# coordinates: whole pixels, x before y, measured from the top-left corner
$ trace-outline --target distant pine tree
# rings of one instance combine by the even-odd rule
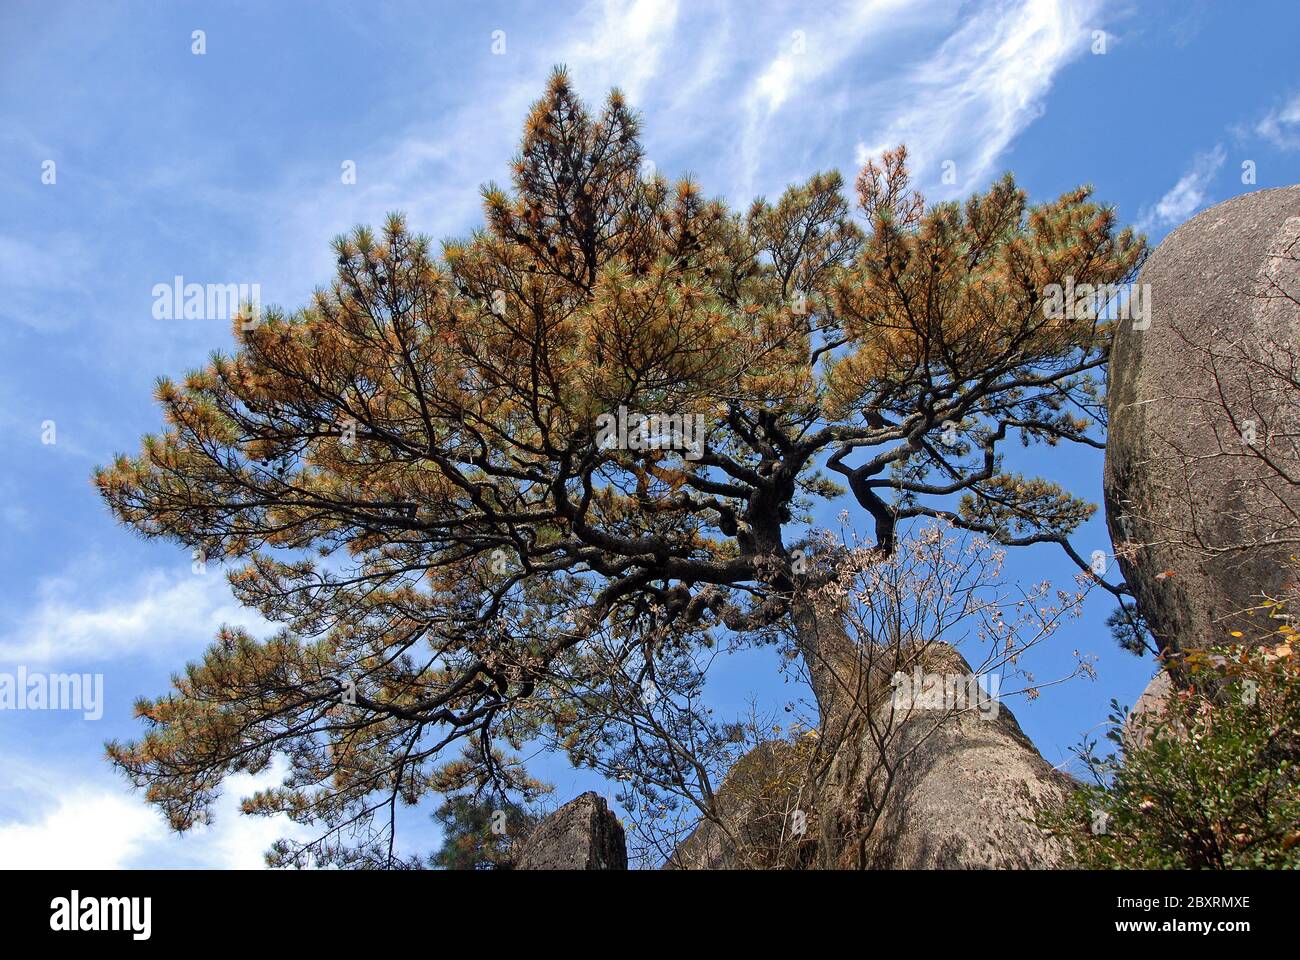
[[[522,806],[509,800],[455,795],[448,798],[433,815],[443,830],[443,846],[430,859],[430,866],[450,870],[511,869],[518,852],[519,844],[526,840],[540,819]]]

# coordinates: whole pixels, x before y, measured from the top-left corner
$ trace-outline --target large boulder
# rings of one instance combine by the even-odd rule
[[[724,827],[705,820],[675,853],[671,867],[729,869],[754,866],[753,839],[770,849],[782,825],[790,836],[790,811],[798,802],[814,808],[807,814],[812,840],[806,848],[796,845],[781,866],[836,868],[913,869],[1051,868],[1063,865],[1063,849],[1033,823],[1040,808],[1061,802],[1073,787],[1070,778],[1054,770],[1040,755],[1005,704],[986,701],[981,707],[958,711],[920,699],[883,696],[873,709],[874,724],[851,724],[827,764],[808,764],[799,746],[764,744],[741,760],[717,792]],[[928,647],[923,665],[927,675],[971,676],[970,664],[946,643]],[[800,783],[800,775],[810,767],[826,771],[820,784]],[[785,793],[773,792],[771,784],[784,785]]]
[[[526,842],[515,862],[515,870],[627,870],[628,864],[624,830],[604,799],[594,792],[587,792],[574,799],[541,821]]]
[[[1144,322],[1118,321],[1109,366],[1109,432],[1104,475],[1105,512],[1122,571],[1163,654],[1170,656],[1232,640],[1235,632],[1249,640],[1265,636],[1270,624],[1259,608],[1261,594],[1278,595],[1289,578],[1287,559],[1300,552],[1300,461],[1297,415],[1300,392],[1295,381],[1300,319],[1300,185],[1242,195],[1206,210],[1170,234],[1149,257],[1137,281],[1149,288],[1149,314]]]

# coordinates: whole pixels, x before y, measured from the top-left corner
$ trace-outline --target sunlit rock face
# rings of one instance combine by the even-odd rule
[[[1117,321],[1109,370],[1109,428],[1104,481],[1107,518],[1123,574],[1162,651],[1173,654],[1228,642],[1263,638],[1270,626],[1259,608],[1262,594],[1277,595],[1293,577],[1286,560],[1300,553],[1300,304],[1300,185],[1245,194],[1206,210],[1170,234],[1151,255],[1137,280],[1151,306],[1148,318]]]
[[[773,867],[840,869],[1046,869],[1064,866],[1064,849],[1033,822],[1042,807],[1059,805],[1073,787],[1071,779],[1050,767],[1022,730],[1006,703],[983,702],[965,708],[916,693],[899,699],[897,687],[886,682],[872,712],[873,723],[852,723],[826,766],[813,765],[825,773],[814,790],[802,779],[807,760],[786,743],[762,744],[739,761],[717,793],[725,829],[707,820],[678,848],[669,866],[690,869],[739,869]],[[924,671],[932,676],[972,676],[968,662],[950,646],[938,642],[926,649]],[[791,831],[789,812],[810,797],[809,842],[803,847],[786,842],[776,863],[764,854]],[[772,783],[792,784],[787,796],[769,789]]]

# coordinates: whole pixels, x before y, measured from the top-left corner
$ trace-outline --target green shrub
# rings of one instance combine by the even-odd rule
[[[1107,757],[1097,756],[1094,742],[1086,740],[1078,751],[1096,782],[1082,787],[1061,807],[1045,811],[1038,822],[1067,844],[1076,866],[1097,869],[1227,869],[1300,867],[1300,665],[1289,644],[1295,629],[1284,625],[1274,639],[1281,642],[1251,647],[1230,647],[1188,655],[1185,661],[1192,688],[1172,691],[1159,713],[1133,718],[1114,701],[1109,738],[1117,749]]]

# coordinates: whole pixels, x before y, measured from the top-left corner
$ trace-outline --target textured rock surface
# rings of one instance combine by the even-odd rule
[[[1166,717],[1169,698],[1176,693],[1175,682],[1167,670],[1161,669],[1156,673],[1129,712],[1124,730],[1126,746],[1139,747],[1145,743],[1149,732],[1168,725],[1172,722]],[[1223,668],[1226,664],[1226,658],[1211,654],[1206,661]]]
[[[1151,323],[1144,331],[1125,321],[1117,325],[1109,371],[1109,435],[1105,469],[1105,508],[1113,542],[1138,545],[1133,557],[1119,556],[1122,570],[1162,650],[1176,653],[1225,641],[1233,629],[1253,636],[1266,627],[1259,614],[1247,613],[1263,591],[1278,591],[1288,575],[1280,562],[1295,552],[1300,526],[1300,486],[1280,480],[1243,446],[1243,422],[1253,420],[1260,434],[1291,431],[1269,451],[1296,478],[1295,396],[1264,381],[1257,368],[1234,359],[1242,350],[1296,349],[1300,310],[1284,293],[1300,297],[1300,185],[1245,194],[1209,209],[1171,233],[1151,255],[1138,280],[1150,286]]]
[[[976,710],[962,713],[916,708],[897,711],[889,698],[875,709],[876,730],[893,729],[885,740],[884,765],[878,762],[877,740],[861,731],[846,739],[830,766],[818,803],[818,867],[858,867],[859,847],[834,838],[856,836],[868,779],[874,777],[877,791],[886,767],[894,772],[876,828],[861,849],[863,866],[878,869],[1052,868],[1062,864],[1062,848],[1031,823],[1039,804],[1062,800],[1071,788],[1071,779],[1053,770],[1025,735],[1005,703],[986,720]],[[687,868],[732,868],[742,865],[715,825],[706,822],[678,849],[677,858]],[[733,803],[726,783],[718,793],[732,834],[743,837],[754,817],[753,805]],[[970,666],[955,650],[941,644],[926,653],[927,671],[969,674]],[[746,779],[754,770],[767,779],[782,756],[766,744],[745,758],[753,766],[735,776]]]
[[[1161,669],[1153,678],[1131,709],[1128,715],[1124,731],[1126,743],[1135,746],[1141,746],[1145,741],[1146,731],[1160,724],[1165,712],[1165,702],[1173,688],[1173,683],[1168,673]]]
[[[525,843],[514,867],[523,870],[627,870],[627,855],[624,831],[604,799],[593,791],[579,796],[544,819]]]
[[[976,710],[959,713],[913,708],[898,712],[888,700],[877,709],[877,728],[884,728],[892,720],[896,727],[884,750],[894,775],[874,841],[867,846],[866,866],[879,869],[1053,868],[1062,864],[1062,848],[1031,822],[1040,805],[1062,801],[1070,789],[1070,779],[1052,769],[1021,729],[1011,710],[1003,703],[987,716]],[[823,806],[823,831],[835,831],[831,817],[850,818],[854,799],[863,793],[863,776],[840,773],[868,767],[845,754],[832,767],[830,796]],[[941,645],[927,657],[927,671],[969,675],[971,669],[963,657],[950,647]],[[855,866],[852,850],[842,850],[833,866]],[[869,755],[873,746],[864,739],[859,752]]]
[[[781,865],[767,862],[766,856],[780,836],[786,809],[792,798],[770,786],[799,775],[801,765],[791,746],[782,740],[760,744],[737,761],[714,795],[723,828],[710,821],[703,821],[676,850],[668,869],[762,869]]]

